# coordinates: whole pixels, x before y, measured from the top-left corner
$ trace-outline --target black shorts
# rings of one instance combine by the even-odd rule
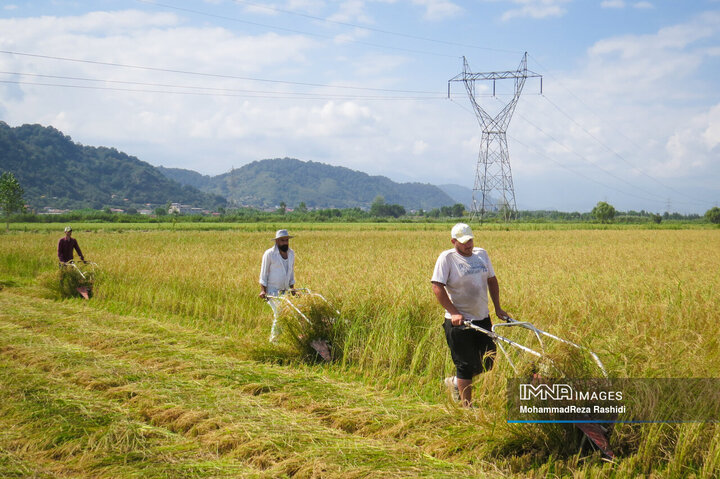
[[[445,319],[443,327],[445,332],[446,340],[450,349],[452,359],[456,367],[456,376],[460,379],[470,380],[474,376],[491,369],[493,365],[496,348],[494,341],[487,335],[479,331],[463,326],[453,326],[450,319]],[[472,323],[489,331],[493,327],[489,317],[482,320],[476,320]]]

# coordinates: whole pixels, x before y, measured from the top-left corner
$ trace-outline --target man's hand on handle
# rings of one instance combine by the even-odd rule
[[[464,318],[462,314],[458,313],[459,314],[452,314],[451,317],[451,322],[453,326],[461,326],[464,322]]]

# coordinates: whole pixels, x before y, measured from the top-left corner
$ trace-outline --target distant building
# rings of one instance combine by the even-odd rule
[[[188,212],[192,206],[188,205],[184,205],[180,203],[171,203],[171,204],[168,210],[168,214],[184,214]]]
[[[168,214],[172,214],[174,213],[179,214],[200,215],[209,214],[209,211],[202,208],[194,207],[190,205],[186,205],[179,203],[171,203],[171,204],[168,210]]]
[[[71,210],[65,209],[61,209],[49,207],[44,207],[39,213],[39,214],[52,215],[58,215],[66,213],[67,213]]]

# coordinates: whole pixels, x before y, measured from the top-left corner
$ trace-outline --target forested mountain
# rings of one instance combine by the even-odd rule
[[[67,208],[139,207],[147,204],[164,205],[168,202],[179,202],[198,207],[211,208],[224,205],[226,201],[223,197],[206,194],[193,187],[181,184],[168,178],[150,164],[112,148],[84,146],[73,141],[55,128],[38,125],[25,125],[13,128],[0,121],[0,171],[11,171],[23,187],[25,201],[33,207],[40,208],[47,206]]]
[[[113,148],[83,146],[54,128],[35,125],[12,127],[0,121],[0,171],[11,171],[23,187],[25,202],[35,208],[52,207],[73,209],[114,207],[139,209],[148,204],[155,206],[178,202],[196,207],[213,208],[226,205],[261,207],[274,207],[283,202],[290,207],[296,207],[303,201],[308,208],[369,208],[376,196],[383,196],[387,204],[398,204],[410,209],[431,209],[458,203],[437,186],[419,183],[397,183],[383,176],[373,176],[347,168],[288,158],[256,161],[224,174],[212,177],[186,169],[156,167]]]
[[[438,185],[439,188],[447,194],[453,199],[454,203],[459,203],[464,205],[469,210],[472,204],[472,200],[473,190],[469,188],[460,185],[454,184],[444,184],[442,185]]]
[[[416,183],[397,183],[383,176],[371,176],[365,173],[342,167],[288,158],[256,161],[227,173],[213,177],[204,176],[189,170],[161,168],[162,172],[175,181],[195,186],[206,192],[224,196],[233,204],[266,207],[273,207],[283,202],[292,207],[304,202],[307,207],[338,208],[363,207],[367,209],[378,195],[383,196],[387,204],[398,204],[410,209],[428,209],[451,205],[456,202],[435,185]]]
[[[211,189],[214,184],[214,178],[210,176],[202,174],[192,170],[177,168],[167,168],[162,166],[156,167],[164,176],[181,184],[194,187],[202,191]]]

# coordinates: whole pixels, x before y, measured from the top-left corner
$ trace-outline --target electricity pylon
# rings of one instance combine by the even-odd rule
[[[527,69],[527,51],[516,71],[472,73],[464,56],[463,59],[463,72],[448,80],[448,99],[450,95],[450,82],[462,81],[469,96],[478,120],[482,129],[481,146],[476,168],[472,202],[472,219],[479,215],[481,222],[487,212],[500,212],[506,221],[517,215],[517,210],[506,136],[507,128],[527,78],[532,77],[540,77],[540,90],[542,94],[542,76]],[[475,93],[475,81],[493,80],[493,97],[495,97],[496,80],[514,79],[514,96],[497,115],[491,116],[478,103]]]

